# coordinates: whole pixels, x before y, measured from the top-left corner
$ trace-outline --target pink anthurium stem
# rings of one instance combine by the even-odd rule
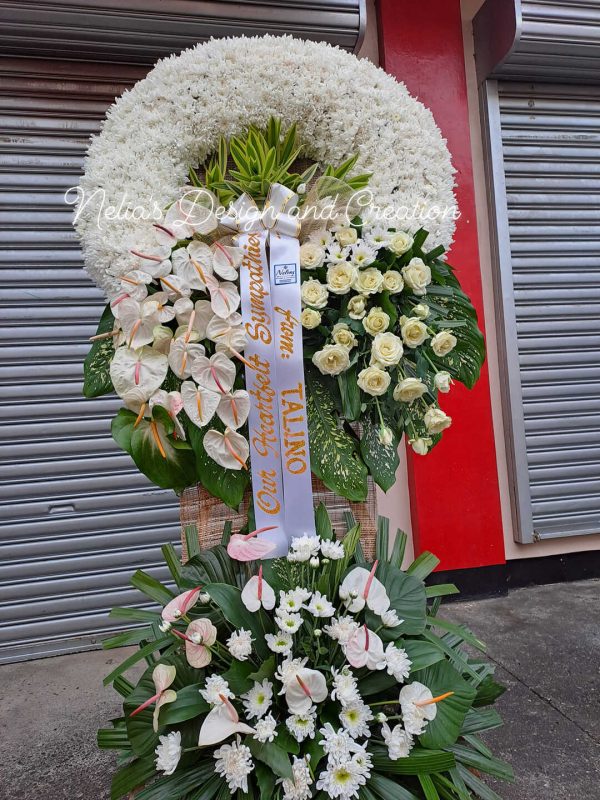
[[[134,379],[136,387],[138,385],[139,385],[140,378],[141,362],[138,361],[135,366]]]
[[[233,260],[229,254],[224,246],[218,241],[216,243],[215,241],[215,246],[224,254],[230,265],[233,265]]]
[[[167,228],[164,226],[154,222],[153,226],[159,230],[163,231],[164,232],[171,237],[171,238],[176,239],[175,235]]]
[[[246,359],[240,353],[230,346],[229,349],[231,353],[243,363],[247,366],[252,369],[255,369],[255,366]]]
[[[144,710],[149,706],[160,698],[161,693],[159,692],[153,696],[143,703],[130,714],[130,718],[140,713]]]
[[[378,566],[378,560],[376,560],[373,565],[368,577],[363,594],[363,598],[366,600],[368,596],[376,570]]]

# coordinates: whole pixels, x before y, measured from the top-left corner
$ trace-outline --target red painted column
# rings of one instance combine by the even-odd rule
[[[430,550],[441,558],[440,569],[455,569],[504,563],[505,559],[488,375],[485,365],[480,380],[471,392],[457,383],[440,404],[453,418],[453,424],[433,451],[425,457],[415,456],[409,448],[409,477],[412,522],[415,551]],[[447,142],[456,171],[456,195],[461,214],[448,260],[456,268],[458,278],[475,305],[483,330],[483,305],[480,273],[460,5],[460,0],[377,0],[381,67],[405,84],[410,92],[430,108]]]

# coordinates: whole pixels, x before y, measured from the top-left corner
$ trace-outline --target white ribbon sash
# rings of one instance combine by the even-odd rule
[[[315,533],[308,438],[302,345],[298,220],[288,212],[296,204],[297,196],[281,184],[273,184],[263,210],[259,212],[253,200],[246,195],[239,198],[223,223],[240,231],[237,243],[245,250],[240,272],[241,311],[248,336],[245,357],[252,367],[246,367],[246,388],[252,400],[248,422],[253,495],[256,528],[275,526],[274,530],[259,535],[276,544],[275,556],[285,555],[292,538]],[[267,257],[267,243],[270,247],[270,266]]]

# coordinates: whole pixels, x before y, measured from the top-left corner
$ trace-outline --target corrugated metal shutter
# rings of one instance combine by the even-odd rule
[[[113,397],[86,401],[82,396],[82,362],[103,306],[103,298],[84,272],[78,244],[71,223],[71,210],[63,202],[63,191],[77,183],[90,133],[97,131],[108,104],[142,73],[137,69],[21,61],[0,63],[1,91],[0,194],[3,222],[1,230],[1,332],[0,403],[2,410],[0,453],[0,661],[90,647],[97,634],[115,625],[106,616],[111,605],[137,602],[140,595],[127,589],[128,576],[137,566],[153,569],[160,559],[159,545],[178,538],[178,504],[172,492],[154,489],[110,438],[110,420],[119,404]]]
[[[502,82],[496,89],[501,154],[508,220],[505,254],[501,253],[505,322],[508,329],[514,320],[516,337],[507,330],[508,381],[512,383],[514,433],[524,432],[524,443],[515,442],[517,480],[522,512],[530,510],[531,520],[520,518],[522,540],[600,532],[600,179],[600,88]],[[522,394],[522,409],[517,402],[519,386]],[[519,452],[527,461],[519,464]]]

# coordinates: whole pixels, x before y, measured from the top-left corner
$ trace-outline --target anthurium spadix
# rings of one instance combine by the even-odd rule
[[[244,562],[264,559],[276,549],[276,544],[267,540],[258,538],[259,534],[267,531],[276,529],[277,526],[267,526],[245,534],[232,534],[227,545],[227,551],[231,558]]]
[[[190,419],[196,426],[201,428],[207,425],[213,417],[219,406],[221,395],[218,393],[197,385],[192,380],[185,380],[181,386],[181,395],[185,412]]]
[[[424,730],[427,724],[437,716],[437,703],[455,694],[451,691],[434,697],[428,687],[419,682],[415,681],[403,687],[400,692],[399,698],[405,730],[412,735],[420,735]]]
[[[198,746],[203,747],[213,745],[224,740],[237,733],[244,734],[254,734],[256,730],[240,720],[238,713],[232,703],[225,695],[221,695],[222,702],[214,707],[206,716],[201,727],[199,735]]]
[[[203,345],[196,343],[190,340],[186,341],[185,335],[176,337],[172,342],[168,355],[168,362],[171,369],[180,379],[188,379],[192,374],[192,368],[196,361],[204,357],[205,349]]]
[[[171,301],[174,301],[181,297],[189,297],[192,290],[180,276],[170,274],[160,279],[160,283],[163,290]]]
[[[207,431],[203,440],[203,445],[206,452],[216,463],[228,469],[238,470],[243,469],[248,469],[246,463],[249,456],[249,445],[245,437],[235,431],[227,428],[224,433],[214,430]]]
[[[253,576],[245,585],[241,593],[241,599],[246,609],[253,613],[259,610],[261,607],[271,611],[275,607],[276,599],[275,594],[272,588],[263,577],[262,570],[262,566],[260,566],[258,575]]]
[[[358,613],[366,606],[376,614],[380,615],[390,608],[390,600],[384,586],[375,576],[378,563],[377,560],[370,571],[362,567],[355,567],[344,579],[339,590],[339,595],[351,613]]]
[[[186,616],[189,610],[197,604],[199,598],[201,587],[196,587],[177,596],[170,601],[162,610],[161,615],[163,621],[173,623]]]
[[[208,324],[206,330],[207,337],[216,344],[216,348],[217,352],[228,352],[235,351],[239,352],[243,350],[247,341],[247,336],[245,327],[242,323],[242,318],[239,313],[235,312],[225,319],[214,315]]]
[[[174,702],[177,698],[177,693],[169,688],[175,679],[176,675],[176,668],[173,666],[158,664],[153,671],[152,677],[156,691],[156,693],[132,712],[130,716],[135,716],[154,703],[153,726],[154,732],[158,731],[158,718],[161,707],[166,704]]]
[[[137,260],[137,268],[150,275],[155,280],[167,275],[171,272],[172,266],[170,259],[171,247],[167,245],[156,244],[150,247],[142,246],[138,247],[134,246],[130,248],[130,252]]]
[[[166,377],[168,369],[168,361],[167,356],[147,346],[135,350],[124,346],[116,350],[110,365],[110,376],[116,393],[123,398],[132,390],[142,398],[147,400],[158,390]]]
[[[192,376],[197,384],[214,392],[225,394],[231,391],[236,377],[236,368],[234,363],[223,353],[216,353],[210,357],[200,357],[194,360],[192,367]]]
[[[350,639],[344,647],[344,653],[349,663],[356,668],[366,667],[371,670],[375,670],[384,669],[386,665],[383,643],[380,637],[374,632],[368,629],[364,624]]]
[[[298,670],[294,679],[290,680],[285,689],[285,698],[289,709],[292,714],[304,714],[308,712],[312,705],[322,702],[328,697],[328,691],[325,676],[319,671],[304,667]]]
[[[226,427],[235,430],[242,426],[248,418],[250,407],[250,397],[247,391],[241,389],[220,396],[220,398],[217,409],[217,414]]]

